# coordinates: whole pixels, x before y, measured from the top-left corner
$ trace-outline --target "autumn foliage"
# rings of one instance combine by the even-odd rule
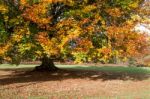
[[[77,63],[84,62],[101,62],[105,63],[112,62],[116,59],[122,61],[127,61],[128,58],[133,57],[140,57],[148,53],[149,40],[147,34],[138,33],[138,32],[134,30],[134,26],[137,24],[138,20],[135,16],[137,10],[139,10],[139,5],[144,1],[140,0],[1,0],[0,5],[0,59],[8,61],[14,63],[19,63],[23,59],[37,59],[41,58],[45,55],[51,58],[65,59],[69,59],[73,60]]]

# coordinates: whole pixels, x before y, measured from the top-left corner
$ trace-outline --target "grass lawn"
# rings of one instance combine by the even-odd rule
[[[36,66],[34,65],[26,65],[16,66],[5,64],[1,65],[0,66],[0,99],[92,99],[90,98],[99,99],[150,99],[150,68],[134,67],[112,66],[95,66],[73,65],[58,65],[56,66],[62,69],[61,71],[53,72],[33,72],[29,71],[31,70]]]

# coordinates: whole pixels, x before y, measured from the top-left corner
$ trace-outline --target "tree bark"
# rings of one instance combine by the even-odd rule
[[[42,59],[42,61],[41,65],[36,67],[35,70],[38,71],[57,71],[58,69],[54,64],[53,60],[49,58],[46,56],[45,55]]]

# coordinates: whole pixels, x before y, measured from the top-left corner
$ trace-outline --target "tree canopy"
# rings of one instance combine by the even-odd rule
[[[136,32],[133,28],[137,24],[138,20],[136,16],[141,4],[142,4],[143,0],[2,0],[0,3],[0,59],[7,61],[12,63],[19,64],[22,59],[37,59],[45,57],[48,57],[52,59],[69,59],[73,60],[77,63],[84,62],[101,62],[105,63],[112,62],[116,58],[122,61],[126,61],[128,58],[138,56],[144,55],[147,51],[148,46],[148,42],[147,35]]]

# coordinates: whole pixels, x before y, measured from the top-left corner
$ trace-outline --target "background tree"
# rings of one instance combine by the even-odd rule
[[[52,59],[65,59],[70,58],[76,62],[102,62],[106,63],[110,61],[114,56],[122,59],[131,57],[131,56],[140,54],[147,48],[146,38],[144,34],[139,34],[131,29],[135,26],[135,22],[132,19],[132,15],[139,7],[143,0],[128,0],[124,1],[120,0],[61,0],[6,0],[0,2],[0,8],[1,26],[0,35],[2,35],[2,39],[0,41],[0,49],[1,47],[0,55],[1,59],[6,60],[12,63],[19,64],[21,60],[26,59],[41,59],[42,63],[40,67],[36,67],[39,69],[48,70],[57,70],[53,63]]]

